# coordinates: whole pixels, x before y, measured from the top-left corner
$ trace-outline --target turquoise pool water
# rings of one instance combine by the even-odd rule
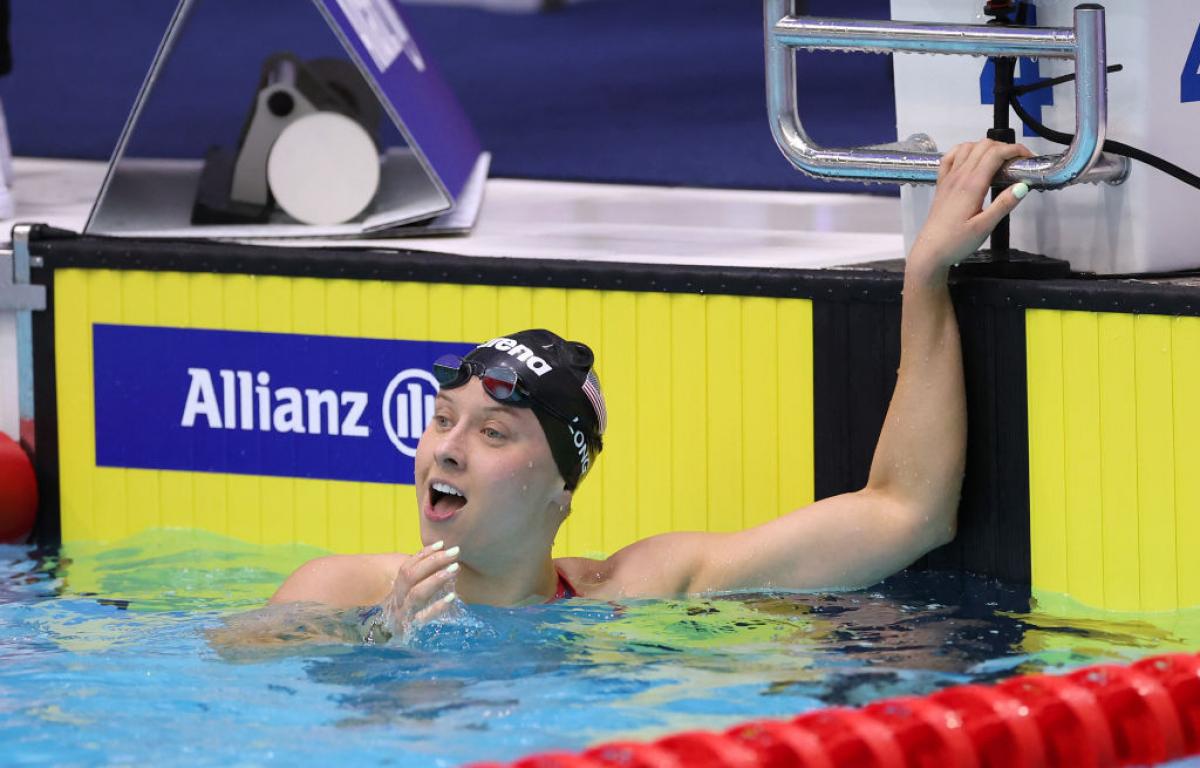
[[[15,765],[141,764],[204,765],[234,764],[447,766],[483,759],[511,759],[548,749],[574,749],[615,738],[652,738],[683,728],[719,728],[756,716],[789,716],[811,708],[935,690],[944,686],[1200,647],[1200,611],[1137,617],[1096,614],[1063,601],[1032,606],[1019,588],[952,574],[908,574],[862,592],[834,594],[749,594],[615,604],[578,601],[516,609],[465,608],[449,622],[425,628],[406,645],[364,645],[356,612],[255,611],[293,566],[316,553],[304,549],[253,547],[206,535],[165,531],[110,548],[74,548],[54,554],[0,546],[0,763]]]

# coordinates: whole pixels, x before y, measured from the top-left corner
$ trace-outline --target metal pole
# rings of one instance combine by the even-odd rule
[[[986,133],[989,139],[1006,143],[1016,143],[1016,135],[1010,124],[1009,96],[1014,85],[1017,60],[1013,57],[995,57],[990,59],[993,65],[994,74],[993,97],[994,106],[993,115],[993,127]],[[993,230],[990,241],[992,262],[1008,261],[1010,249],[1010,217],[1006,216]],[[1008,14],[1013,5],[989,2],[984,11],[996,14],[988,25],[1007,26],[1013,22]],[[1006,185],[998,183],[992,186],[991,195],[993,202],[1006,190]]]

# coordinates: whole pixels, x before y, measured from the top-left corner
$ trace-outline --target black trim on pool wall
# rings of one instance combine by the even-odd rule
[[[900,304],[883,303],[815,301],[813,305],[814,489],[817,500],[865,487],[873,454],[895,383],[899,359],[899,328]]]
[[[1030,577],[1027,420],[1024,310],[981,303],[968,290],[954,290],[962,341],[969,424],[966,472],[955,541],[921,559],[917,568],[968,571],[1028,585]],[[875,447],[894,388],[899,364],[900,309],[898,292],[884,303],[813,301],[814,487],[817,500],[862,488],[866,483]]]
[[[44,259],[48,269],[73,267],[292,276],[343,279],[409,280],[461,284],[746,295],[836,301],[897,301],[902,279],[900,261],[866,267],[805,269],[690,265],[465,256],[395,249],[286,247],[185,240],[155,240],[86,236],[34,224],[30,236],[31,253]],[[1049,280],[970,277],[959,280],[959,294],[973,303],[1003,307],[1200,316],[1200,276],[1150,280],[1083,277]]]
[[[1025,321],[1025,310],[970,302],[960,295],[956,305],[962,342],[968,413],[968,452],[956,540],[951,545],[935,551],[923,559],[923,566],[935,569],[965,570],[1021,584],[1031,583],[1030,546],[1028,436]]]
[[[359,279],[595,290],[718,294],[810,299],[815,298],[883,297],[894,293],[900,277],[896,273],[874,270],[809,270],[514,258],[477,257],[407,250],[304,248],[170,240],[150,240],[81,236],[37,225],[31,234],[30,253],[43,259],[47,269],[80,268],[269,275],[334,279]]]
[[[60,488],[55,349],[54,310],[55,303],[53,273],[34,267],[31,271],[31,281],[45,286],[46,310],[31,313],[35,431],[34,465],[38,484],[39,508],[32,539],[40,545],[55,547],[61,543]]]

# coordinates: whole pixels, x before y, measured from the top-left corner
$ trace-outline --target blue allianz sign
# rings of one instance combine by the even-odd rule
[[[98,324],[93,328],[96,461],[98,466],[413,484],[416,443],[432,415],[436,381],[430,372],[432,361],[444,353],[466,354],[472,344]]]

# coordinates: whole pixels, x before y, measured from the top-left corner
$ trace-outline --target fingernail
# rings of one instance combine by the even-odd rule
[[[460,550],[460,546],[455,546],[445,551],[445,556],[453,558],[457,556]]]
[[[459,563],[452,563],[443,570],[448,574],[452,574],[459,570]]]
[[[450,592],[443,598],[443,602],[448,603],[452,603],[457,597],[455,592]]]
[[[440,540],[428,546],[431,551],[436,551],[441,549],[444,545],[444,541]]]
[[[1030,189],[1029,185],[1023,182],[1019,182],[1012,187],[1013,194],[1016,199],[1021,200],[1029,193]]]

